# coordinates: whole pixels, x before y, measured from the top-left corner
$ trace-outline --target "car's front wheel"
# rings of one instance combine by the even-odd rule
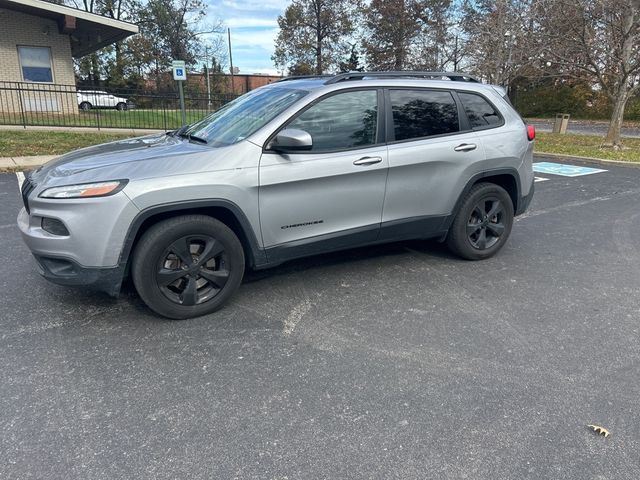
[[[472,187],[464,199],[448,233],[447,244],[451,251],[463,258],[471,260],[479,260],[491,257],[501,249],[507,241],[513,224],[514,210],[510,196],[502,187],[491,183],[480,183]]]
[[[82,111],[88,111],[92,109],[92,106],[90,102],[84,101],[85,102],[81,102],[79,106]]]
[[[119,111],[123,111],[127,110],[127,104],[123,102],[119,102],[118,104],[117,102],[116,109]]]
[[[243,278],[245,263],[242,245],[232,230],[216,219],[202,215],[185,215],[160,222],[145,232],[135,248],[132,264],[132,275],[134,284],[141,298],[156,313],[172,319],[184,319],[208,314],[220,308],[238,288]]]

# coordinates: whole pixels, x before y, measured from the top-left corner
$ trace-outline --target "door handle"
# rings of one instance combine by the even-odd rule
[[[454,148],[454,151],[459,152],[463,152],[475,150],[478,146],[475,144],[466,144],[464,143],[459,145]]]
[[[370,157],[366,156],[354,161],[353,164],[356,165],[363,166],[375,164],[382,162],[382,157]]]

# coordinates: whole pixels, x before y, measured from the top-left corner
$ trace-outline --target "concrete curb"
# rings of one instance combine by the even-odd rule
[[[601,159],[592,157],[586,157],[564,154],[553,153],[539,152],[535,152],[533,157],[541,157],[554,158],[562,160],[572,160],[595,163],[605,165],[609,164],[610,165],[624,166],[634,168],[640,168],[640,162],[625,161],[615,160]]]
[[[0,172],[12,172],[35,168],[40,166],[55,158],[59,157],[61,155],[42,155],[40,156],[31,156],[9,157],[0,157]]]

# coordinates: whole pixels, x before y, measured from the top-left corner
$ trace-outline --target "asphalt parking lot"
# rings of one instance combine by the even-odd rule
[[[442,246],[429,242],[407,242],[315,257],[250,275],[231,304],[213,316],[179,322],[155,318],[130,289],[116,301],[102,295],[51,285],[40,278],[14,224],[20,204],[16,175],[0,174],[0,262],[3,266],[0,323],[0,479],[322,479],[491,479],[640,479],[640,167],[595,166],[609,171],[580,177],[542,175],[531,209],[516,221],[510,242],[498,256],[485,262],[465,262],[452,257]],[[586,425],[599,424],[611,430],[608,439],[593,433]]]

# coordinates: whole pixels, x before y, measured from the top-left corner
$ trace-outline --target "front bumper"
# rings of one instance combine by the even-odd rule
[[[49,257],[33,254],[37,264],[38,272],[47,280],[55,284],[67,286],[82,286],[94,290],[102,291],[114,297],[118,295],[121,287],[125,269],[124,265],[112,268],[90,268],[81,266],[72,260],[60,257]]]
[[[23,207],[18,215],[17,222],[23,239],[37,261],[39,272],[48,280],[54,283],[64,285],[80,285],[103,291],[115,296],[119,292],[125,268],[120,258],[126,234],[131,223],[139,211],[122,192],[112,196],[83,199],[46,199],[38,197],[38,188],[26,198],[30,213]],[[42,218],[54,219],[62,223],[69,234],[53,234],[42,227]]]

